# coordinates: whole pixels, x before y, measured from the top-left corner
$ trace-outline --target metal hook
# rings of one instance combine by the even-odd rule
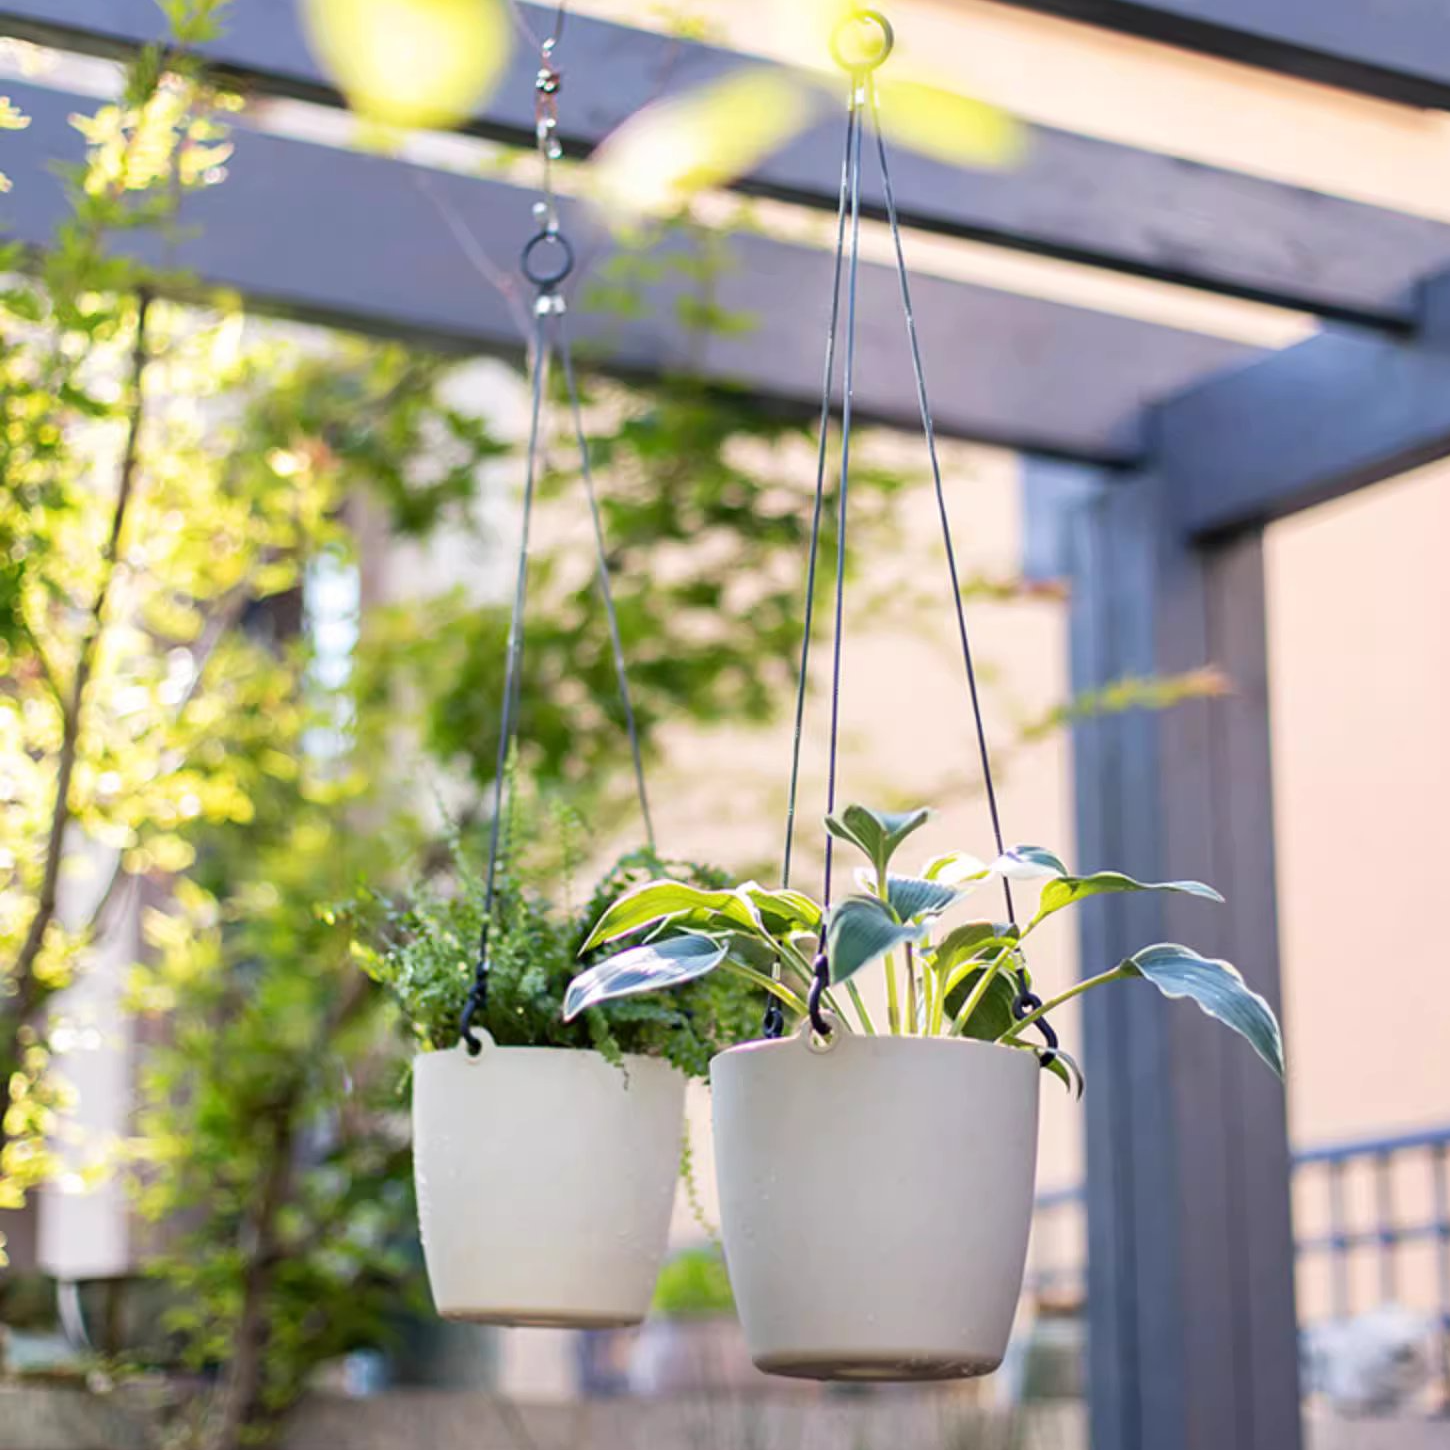
[[[808,997],[808,1012],[811,1025],[818,1036],[823,1040],[829,1040],[833,1030],[822,1011],[821,1003],[824,992],[829,982],[829,961],[826,952],[821,952],[816,957],[813,964],[813,978]]]
[[[855,77],[861,77],[880,67],[890,55],[894,47],[894,30],[888,19],[878,11],[870,9],[858,9],[845,16],[837,26],[831,38],[830,47],[832,56],[840,67]],[[863,25],[876,28],[874,48],[866,48],[869,43],[863,36],[856,55],[848,55],[844,43],[849,32],[859,32]]]

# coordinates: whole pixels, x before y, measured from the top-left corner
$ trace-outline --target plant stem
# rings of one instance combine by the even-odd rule
[[[899,1035],[902,1031],[896,976],[895,953],[887,952],[882,960],[886,979],[888,1030],[893,1035]],[[889,909],[889,885],[886,872],[882,869],[876,872],[876,895]]]
[[[807,1011],[807,1003],[782,982],[732,959],[727,959],[722,965],[724,969],[744,978],[759,987],[777,997],[799,1015]]]
[[[1062,993],[1050,999],[1017,1022],[1012,1029],[999,1040],[1004,1043],[1014,1043],[1018,1040],[1020,1033],[1044,1016],[1074,998],[1093,988],[1113,981],[1126,979],[1131,975],[1122,965],[1109,971],[1081,981]]]
[[[854,980],[849,980],[846,985],[848,993],[856,1010],[866,1035],[876,1035],[876,1029]]]
[[[917,978],[913,944],[908,942],[904,949],[906,972],[906,1031],[909,1036],[917,1034],[921,1025],[921,1019],[917,997]]]

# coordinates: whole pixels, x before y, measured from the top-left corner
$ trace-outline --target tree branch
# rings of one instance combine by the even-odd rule
[[[129,371],[130,412],[110,530],[102,556],[100,576],[83,635],[68,699],[62,700],[63,728],[58,758],[55,793],[36,908],[12,972],[13,993],[3,1014],[14,1024],[24,1023],[36,1007],[38,994],[34,967],[57,911],[58,886],[65,834],[71,818],[70,789],[78,752],[80,727],[119,557],[123,532],[134,490],[143,415],[143,379],[147,358],[146,326],[151,300],[149,293],[139,294],[135,335]]]

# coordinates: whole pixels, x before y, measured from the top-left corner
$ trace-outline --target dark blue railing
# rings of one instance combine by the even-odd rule
[[[1305,1180],[1323,1177],[1322,1200],[1327,1228],[1323,1233],[1296,1235],[1295,1250],[1299,1262],[1327,1260],[1331,1316],[1340,1320],[1399,1300],[1403,1288],[1401,1254],[1407,1244],[1434,1244],[1436,1306],[1442,1333],[1442,1390],[1450,1392],[1450,1298],[1450,1130],[1449,1126],[1393,1136],[1367,1137],[1294,1151],[1292,1158],[1296,1195],[1302,1207],[1315,1188]],[[1084,1293],[1085,1259],[1081,1187],[1044,1192],[1037,1197],[1032,1257],[1027,1282],[1029,1291],[1040,1298],[1067,1298]],[[1429,1214],[1402,1212],[1400,1189],[1414,1159],[1421,1159],[1428,1181]],[[1373,1182],[1372,1222],[1355,1223],[1347,1201],[1346,1185],[1351,1169],[1358,1176],[1368,1170]],[[1370,1302],[1354,1293],[1353,1259],[1367,1250],[1376,1252],[1376,1293]]]

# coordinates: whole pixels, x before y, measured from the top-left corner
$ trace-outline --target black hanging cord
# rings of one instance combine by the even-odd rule
[[[888,220],[892,236],[918,402],[930,463],[962,653],[975,725],[977,744],[996,848],[1000,858],[1006,849],[978,683],[966,619],[965,608],[923,362],[885,142],[880,125],[878,101],[874,86],[868,83],[869,105],[875,132]],[[1016,971],[1017,991],[1013,1006],[1014,1017],[1020,1021],[1042,1006],[1041,999],[1031,992],[1023,969]],[[1048,1047],[1042,1058],[1044,1067],[1053,1060],[1058,1041],[1054,1028],[1043,1018],[1037,1021]],[[1009,922],[1015,925],[1017,920],[1010,882],[1004,875],[1002,885]]]

